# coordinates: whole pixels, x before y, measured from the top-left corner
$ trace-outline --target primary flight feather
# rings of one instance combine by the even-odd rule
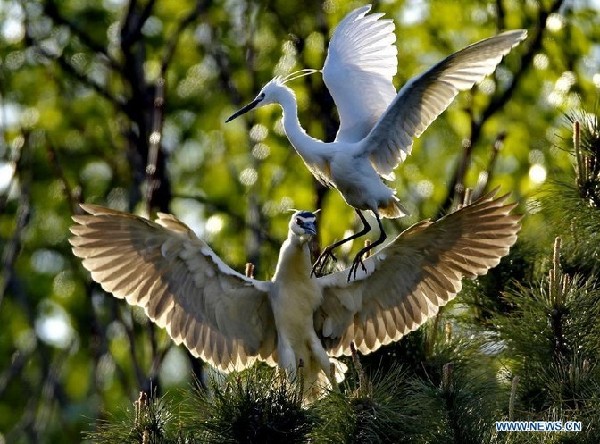
[[[287,137],[314,176],[326,186],[337,188],[347,203],[353,207],[363,224],[362,230],[325,248],[312,270],[320,273],[329,258],[335,259],[333,250],[346,242],[366,234],[371,228],[361,211],[370,210],[375,215],[380,232],[379,238],[356,255],[348,275],[348,281],[363,264],[362,259],[365,253],[383,243],[387,239],[380,217],[395,218],[408,214],[395,196],[396,192],[382,181],[393,177],[393,171],[410,153],[414,138],[420,136],[427,128],[450,104],[459,91],[467,90],[495,70],[501,59],[527,36],[526,30],[511,30],[473,44],[449,56],[418,76],[411,79],[397,93],[392,83],[397,67],[397,54],[393,21],[380,19],[384,14],[368,14],[372,6],[367,5],[350,12],[339,24],[332,35],[322,73],[324,81],[336,104],[340,120],[336,139],[328,144],[308,135],[298,122],[296,96],[284,83],[300,74],[293,73],[286,78],[276,77],[265,85],[253,101],[229,117],[227,122],[257,107],[277,103],[283,108],[283,124]]]
[[[516,240],[521,217],[510,214],[515,204],[505,204],[506,196],[498,198],[488,195],[435,222],[423,221],[406,230],[388,245],[364,261],[364,266],[351,283],[346,280],[347,270],[316,278],[311,276],[310,254],[307,242],[316,232],[316,216],[309,212],[297,212],[291,217],[287,239],[282,244],[275,273],[271,281],[251,279],[235,271],[223,262],[209,246],[184,224],[171,215],[159,214],[156,221],[94,205],[80,205],[87,214],[73,216],[75,223],[71,228],[73,252],[105,290],[133,305],[143,307],[148,318],[167,331],[176,344],[183,344],[192,353],[225,372],[242,370],[260,361],[282,368],[293,381],[302,362],[306,401],[318,397],[334,378],[343,379],[344,366],[333,358],[350,354],[352,342],[361,353],[370,353],[416,329],[460,292],[462,279],[484,274],[504,257]]]

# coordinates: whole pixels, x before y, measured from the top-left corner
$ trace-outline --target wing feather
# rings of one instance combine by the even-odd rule
[[[387,176],[410,154],[414,138],[420,136],[427,128],[450,104],[459,91],[470,89],[475,84],[494,71],[504,56],[527,36],[526,30],[511,30],[473,44],[449,56],[422,74],[408,81],[401,89],[368,135],[364,145],[371,162],[380,175]]]
[[[372,7],[368,5],[359,8],[348,14],[337,26],[330,41],[327,55],[322,72],[324,81],[336,104],[340,119],[340,126],[336,137],[336,141],[357,142],[366,136],[391,102],[396,94],[392,81],[397,69],[397,50],[395,43],[394,24],[392,20],[380,20],[382,13],[366,15]]]
[[[394,241],[364,261],[369,273],[354,281],[347,283],[347,270],[321,277],[317,281],[323,290],[323,302],[315,314],[315,327],[322,338],[328,352],[334,356],[349,355],[351,342],[363,353],[369,353],[391,342],[416,329],[433,316],[461,290],[462,280],[484,274],[504,257],[516,240],[520,225],[521,216],[510,214],[516,204],[505,204],[507,196],[495,198],[495,193],[491,193],[434,223],[426,221],[414,225],[403,232]]]
[[[143,307],[148,317],[160,327],[164,327],[176,343],[183,343],[195,356],[199,356],[224,371],[240,370],[253,364],[258,359],[273,363],[276,331],[268,297],[270,283],[247,278],[224,264],[216,254],[184,224],[171,215],[161,214],[155,223],[140,217],[93,205],[81,205],[88,214],[74,216],[75,225],[70,229],[74,236],[70,240],[74,254],[82,259],[83,266],[90,271],[92,278],[115,297],[125,299],[129,304]]]

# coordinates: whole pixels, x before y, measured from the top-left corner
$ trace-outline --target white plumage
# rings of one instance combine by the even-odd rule
[[[336,104],[340,119],[340,126],[334,143],[325,143],[308,135],[298,121],[296,100],[293,92],[284,83],[303,74],[294,73],[284,79],[277,77],[266,84],[253,101],[228,118],[227,122],[257,107],[278,102],[283,109],[283,124],[287,137],[314,176],[325,185],[337,188],[347,203],[354,207],[363,224],[362,230],[327,247],[313,266],[313,271],[321,271],[329,258],[335,259],[332,251],[344,243],[366,234],[371,228],[360,211],[369,210],[375,215],[380,231],[380,237],[356,255],[347,277],[355,275],[365,253],[383,242],[387,238],[379,217],[396,218],[407,214],[394,193],[382,180],[393,178],[393,170],[410,154],[414,138],[418,136],[447,108],[459,91],[470,89],[474,84],[493,72],[503,57],[527,36],[525,29],[508,31],[469,46],[449,56],[422,74],[411,79],[397,93],[392,83],[397,67],[397,50],[395,46],[394,23],[390,20],[381,20],[382,14],[367,14],[372,7],[368,5],[352,11],[339,24],[332,36],[322,72],[324,81]]]
[[[496,199],[489,195],[435,222],[423,221],[410,227],[384,248],[364,261],[365,270],[359,270],[354,281],[348,283],[346,270],[318,278],[311,278],[311,263],[307,240],[316,233],[314,213],[297,211],[290,220],[288,236],[281,248],[275,274],[270,282],[251,279],[233,270],[184,224],[171,215],[160,214],[155,222],[140,217],[93,205],[81,205],[88,214],[74,216],[71,242],[74,254],[81,258],[84,266],[105,290],[133,305],[141,306],[152,321],[164,328],[177,344],[183,343],[190,352],[225,372],[242,370],[260,361],[283,368],[292,380],[302,360],[307,401],[318,396],[329,383],[331,364],[336,366],[336,379],[342,379],[344,367],[333,358],[350,355],[352,342],[361,353],[370,353],[416,329],[434,315],[461,290],[462,279],[484,274],[507,254],[520,227],[520,216],[510,214],[515,204],[505,204],[506,196]]]

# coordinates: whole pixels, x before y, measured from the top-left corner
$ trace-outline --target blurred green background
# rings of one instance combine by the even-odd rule
[[[286,234],[289,208],[321,209],[319,243],[326,246],[357,226],[355,215],[336,192],[319,187],[283,135],[279,107],[271,106],[226,125],[224,120],[274,75],[300,69],[322,67],[330,34],[342,17],[363,2],[347,1],[127,0],[0,0],[0,298],[0,442],[77,442],[95,419],[118,406],[127,406],[152,382],[164,390],[188,385],[193,373],[201,374],[201,364],[180,347],[172,346],[165,333],[150,326],[143,314],[103,293],[72,255],[68,244],[70,217],[82,201],[138,213],[171,212],[191,226],[230,265],[241,272],[247,261],[255,263],[257,279],[271,278],[280,244]],[[596,106],[600,84],[600,3],[596,0],[506,0],[486,1],[400,0],[374,2],[373,11],[386,13],[396,24],[399,65],[395,83],[397,87],[446,55],[503,29],[527,28],[530,37],[508,56],[496,72],[472,91],[460,94],[452,105],[415,144],[412,155],[397,171],[393,185],[411,217],[385,222],[392,233],[422,218],[439,216],[450,207],[454,182],[477,189],[498,187],[520,203],[519,210],[525,214],[523,236],[548,251],[552,242],[547,220],[538,214],[540,189],[548,182],[561,180],[573,170],[573,157],[563,148],[570,135],[565,113]],[[301,122],[311,136],[332,141],[337,127],[335,109],[319,73],[290,83],[297,95]],[[341,262],[354,256],[346,250]]]

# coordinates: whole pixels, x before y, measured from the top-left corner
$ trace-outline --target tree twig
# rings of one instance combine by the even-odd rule
[[[565,0],[555,0],[546,11],[540,4],[540,8],[537,18],[537,27],[529,39],[529,45],[526,51],[521,58],[520,69],[514,72],[510,84],[499,94],[494,96],[483,111],[478,119],[472,117],[471,124],[470,137],[466,144],[461,158],[448,188],[448,193],[445,201],[440,208],[438,215],[439,216],[446,212],[451,206],[453,201],[460,201],[462,193],[465,187],[464,183],[467,171],[471,161],[473,147],[478,144],[484,126],[489,119],[503,108],[513,96],[524,75],[529,69],[532,64],[534,56],[540,51],[542,41],[546,28],[547,19],[549,15],[558,11]]]
[[[21,186],[21,193],[17,212],[16,225],[11,239],[5,245],[2,257],[2,271],[0,283],[0,307],[7,289],[11,284],[15,275],[15,264],[21,249],[21,242],[23,233],[30,220],[31,208],[29,189],[29,184],[25,181]]]
[[[76,36],[79,40],[93,52],[99,54],[108,62],[108,66],[114,71],[119,72],[122,68],[119,62],[110,55],[105,47],[98,43],[88,34],[75,23],[71,21],[61,14],[56,3],[52,0],[47,0],[43,2],[44,13],[56,23],[67,27],[72,34]]]
[[[197,0],[194,8],[178,23],[177,27],[169,39],[163,54],[160,72],[160,77],[164,78],[176,51],[177,46],[180,40],[182,33],[190,26],[194,23],[204,10],[206,5],[206,2],[202,0]]]
[[[75,193],[74,189],[70,185],[65,175],[56,150],[51,143],[47,143],[46,147],[50,164],[56,176],[59,180],[63,188],[63,193],[69,205],[72,214],[75,214],[79,211],[77,205],[81,200],[79,193]],[[80,187],[76,188],[80,190]]]
[[[125,108],[125,102],[120,98],[114,95],[102,85],[92,79],[78,70],[65,58],[64,54],[54,55],[49,52],[41,46],[32,38],[26,29],[26,36],[25,40],[28,46],[34,48],[42,56],[47,59],[55,62],[69,75],[95,91],[118,108],[124,110]]]
[[[149,137],[149,145],[146,168],[146,196],[145,201],[147,217],[151,218],[151,210],[154,192],[160,185],[160,180],[156,179],[158,156],[161,148],[162,136],[163,117],[164,101],[165,103],[164,90],[165,82],[163,78],[159,78],[156,84],[155,91],[155,95],[152,112],[152,131]]]

